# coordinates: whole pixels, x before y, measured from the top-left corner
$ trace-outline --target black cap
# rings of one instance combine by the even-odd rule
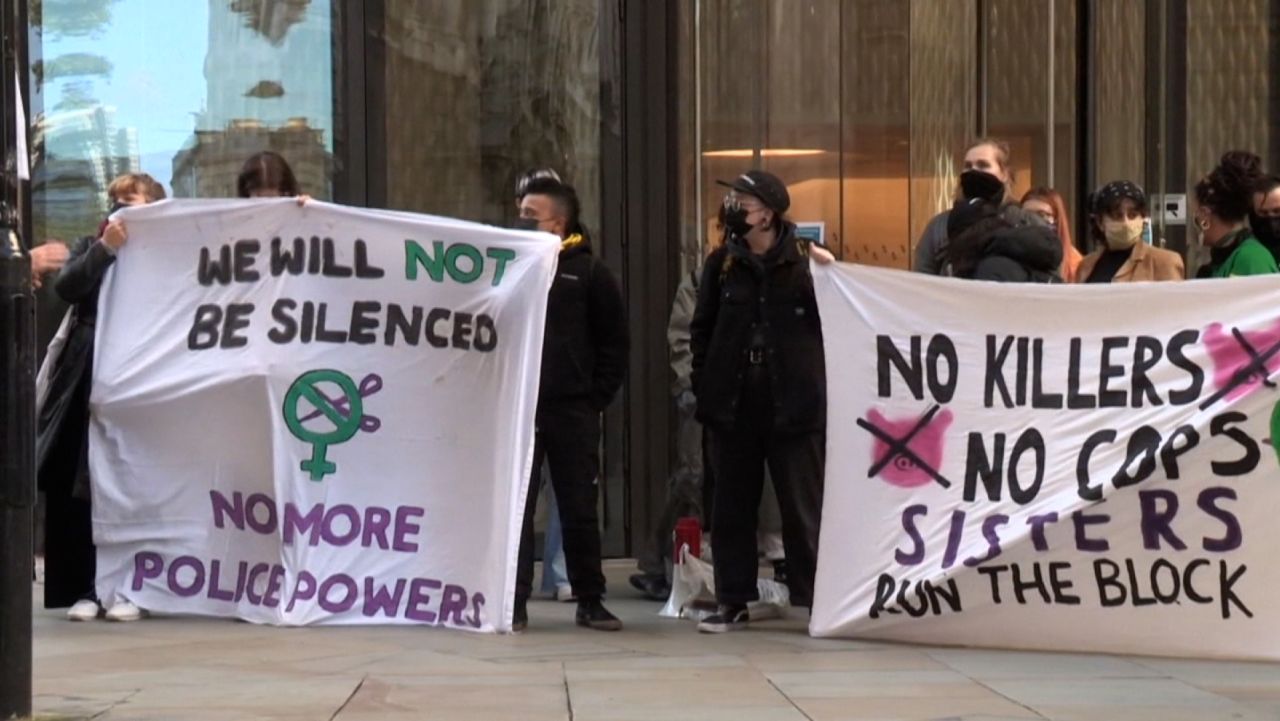
[[[790,197],[785,185],[777,176],[762,170],[752,170],[729,182],[718,180],[718,184],[731,188],[738,192],[756,197],[768,208],[779,214],[785,213],[790,205]]]

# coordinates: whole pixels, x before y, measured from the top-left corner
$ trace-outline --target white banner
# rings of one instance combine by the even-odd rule
[[[851,266],[815,267],[829,378],[828,456],[820,560],[810,633],[937,644],[1245,659],[1280,659],[1280,563],[1276,563],[1280,490],[1280,277],[1080,287],[966,282]]]
[[[99,595],[107,602],[122,596],[151,611],[237,617],[254,622],[288,625],[319,623],[416,623],[482,631],[509,631],[523,506],[529,473],[546,304],[559,247],[552,237],[442,219],[289,200],[275,201],[174,201],[123,211],[130,237],[104,284],[97,333],[90,452]]]

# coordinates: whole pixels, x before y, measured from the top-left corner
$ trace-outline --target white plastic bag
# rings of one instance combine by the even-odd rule
[[[714,568],[711,564],[690,554],[687,545],[680,548],[682,562],[673,567],[671,594],[658,615],[668,618],[687,618],[701,620],[716,611]],[[752,621],[783,617],[789,605],[789,591],[786,586],[770,579],[757,579],[759,600],[748,605],[748,613]]]

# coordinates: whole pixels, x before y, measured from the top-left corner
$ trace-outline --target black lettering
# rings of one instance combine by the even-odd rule
[[[1043,436],[1037,429],[1031,428],[1023,432],[1015,444],[1010,457],[1008,475],[1011,500],[1020,505],[1026,505],[1035,500],[1042,485],[1046,468],[1046,450]],[[1020,485],[1018,471],[1022,457],[1028,451],[1035,451],[1035,478],[1032,484],[1025,488]]]
[[[1181,574],[1178,568],[1171,562],[1165,559],[1157,559],[1152,565],[1150,574],[1151,578],[1152,592],[1157,601],[1166,605],[1177,603],[1179,599],[1181,587]],[[1168,591],[1162,591],[1159,571],[1166,569],[1171,580],[1172,588]]]
[[[1094,395],[1081,393],[1081,358],[1083,342],[1081,338],[1071,338],[1069,352],[1068,389],[1067,408],[1075,410],[1092,409],[1097,407],[1097,400]]]
[[[492,317],[485,314],[480,314],[475,317],[475,330],[473,338],[473,348],[479,352],[492,352],[498,345],[498,336],[495,323]]]
[[[979,432],[970,432],[969,437],[964,493],[963,497],[965,501],[972,502],[976,499],[977,481],[981,479],[988,499],[994,502],[1000,502],[1002,494],[1006,435],[998,432],[995,436],[994,463],[987,453],[983,435]]]
[[[251,282],[259,280],[260,275],[254,267],[257,256],[261,249],[260,241],[254,239],[245,239],[237,241],[234,245],[234,279],[238,282]]]
[[[229,285],[232,279],[232,255],[230,246],[224,245],[220,248],[218,261],[213,260],[208,248],[201,248],[199,261],[197,278],[200,285],[208,287],[216,282],[222,285]]]
[[[1241,564],[1233,573],[1228,576],[1228,566],[1226,561],[1219,561],[1220,573],[1220,589],[1219,600],[1221,605],[1222,619],[1231,619],[1231,605],[1236,606],[1247,618],[1253,618],[1253,614],[1240,600],[1233,590],[1234,585],[1247,570],[1247,565]]]
[[[1148,336],[1138,336],[1135,342],[1135,356],[1132,376],[1131,403],[1132,408],[1142,408],[1147,401],[1153,406],[1162,406],[1163,402],[1147,374],[1156,367],[1163,358],[1163,347],[1159,339]]]
[[[466,313],[458,312],[454,314],[454,327],[451,340],[453,347],[465,350],[471,350],[470,338],[472,327],[473,316]]]
[[[1150,426],[1142,426],[1135,431],[1129,440],[1125,462],[1113,477],[1113,484],[1117,489],[1138,484],[1151,476],[1157,468],[1156,456],[1162,441],[1160,433]],[[1129,471],[1137,461],[1137,470]]]
[[[1248,422],[1248,416],[1239,412],[1227,412],[1215,417],[1211,422],[1211,437],[1216,437],[1224,435],[1239,444],[1245,450],[1245,455],[1237,461],[1224,462],[1212,461],[1211,466],[1214,475],[1230,477],[1247,475],[1257,468],[1262,458],[1257,442],[1241,429],[1233,425]]]
[[[1135,563],[1134,559],[1126,559],[1125,563],[1126,569],[1130,584],[1130,589],[1133,606],[1138,607],[1156,605],[1157,601],[1154,597],[1144,597],[1139,594],[1140,587],[1137,575]]]
[[[881,574],[877,581],[877,585],[876,596],[869,611],[869,616],[872,620],[879,618],[881,612],[898,613],[897,609],[890,609],[887,604],[892,600],[896,587],[896,583],[893,577],[888,574]]]
[[[380,321],[375,316],[381,309],[382,303],[374,301],[358,301],[353,303],[352,314],[349,333],[349,341],[361,345],[370,345],[377,341],[376,331]]]
[[[930,392],[937,403],[946,404],[952,400],[958,383],[958,358],[954,344],[948,336],[942,335],[934,335],[930,341],[926,354],[926,363],[928,367],[928,381]],[[945,384],[940,381],[939,359],[945,359],[947,367],[947,380]]]
[[[384,344],[388,346],[394,346],[397,332],[398,332],[402,340],[413,346],[417,346],[422,333],[423,321],[423,309],[417,305],[412,307],[410,316],[406,316],[403,307],[398,304],[387,304],[387,325]]]
[[[1166,477],[1171,480],[1180,480],[1180,470],[1178,462],[1178,458],[1198,446],[1201,437],[1193,426],[1186,425],[1177,428],[1165,443],[1161,451],[1161,460]],[[1185,440],[1185,443],[1180,446],[1176,443],[1180,440]]]
[[[1196,330],[1189,330],[1178,333],[1170,341],[1167,348],[1167,357],[1174,366],[1186,372],[1191,377],[1191,382],[1187,388],[1169,393],[1169,402],[1176,406],[1192,405],[1198,401],[1202,393],[1205,380],[1205,373],[1201,367],[1187,358],[1184,351],[1185,348],[1197,346],[1200,338],[1200,332]]]
[[[314,302],[309,301],[303,302],[300,338],[303,343],[310,343],[313,337],[315,325],[315,315],[316,311]]]
[[[1083,444],[1077,463],[1077,493],[1081,499],[1093,501],[1100,501],[1103,495],[1101,486],[1091,486],[1090,469],[1090,461],[1095,450],[1101,445],[1114,443],[1118,435],[1115,430],[1102,430],[1094,433]]]
[[[1064,396],[1060,393],[1046,394],[1043,389],[1044,375],[1043,371],[1044,351],[1044,339],[1038,338],[1033,341],[1033,374],[1032,407],[1038,409],[1062,409],[1064,405]]]
[[[279,277],[287,271],[291,275],[297,276],[303,272],[306,258],[306,241],[299,237],[294,239],[292,252],[284,249],[282,239],[278,237],[272,239],[271,247],[270,270],[273,277]]]
[[[1070,570],[1072,565],[1068,562],[1050,562],[1049,567],[1049,577],[1052,590],[1054,603],[1064,605],[1081,605],[1081,597],[1068,593],[1073,587],[1073,582],[1069,579],[1059,578],[1059,572]]]
[[[1123,605],[1127,599],[1127,592],[1125,586],[1117,580],[1120,575],[1120,567],[1115,563],[1106,559],[1096,559],[1093,564],[1094,568],[1094,573],[1098,588],[1100,602],[1103,607],[1115,607]]]
[[[365,279],[373,279],[385,277],[385,270],[370,263],[368,259],[368,253],[365,240],[358,239],[354,241],[355,265],[355,277]]]
[[[287,344],[296,338],[298,331],[297,323],[289,312],[297,309],[297,302],[287,298],[281,298],[273,305],[272,316],[277,325],[268,332],[268,338],[275,344]]]
[[[250,326],[250,317],[255,307],[254,304],[230,304],[227,308],[220,346],[225,349],[243,347],[248,346],[248,339],[239,333]]]
[[[1040,564],[1034,563],[1030,565],[1033,571],[1032,578],[1025,582],[1022,577],[1023,570],[1021,565],[1013,564],[1011,571],[1013,591],[1017,602],[1022,605],[1027,604],[1026,592],[1031,591],[1038,592],[1044,603],[1049,603],[1051,598],[1040,569]]]
[[[1125,349],[1129,346],[1130,339],[1126,337],[1107,337],[1102,340],[1101,363],[1099,375],[1099,407],[1106,408],[1126,407],[1128,403],[1128,394],[1121,390],[1109,390],[1109,381],[1121,377],[1126,373],[1123,365],[1116,365],[1111,362],[1111,355],[1113,351]]]
[[[1006,565],[998,566],[986,566],[977,568],[978,573],[988,576],[991,584],[991,589],[993,602],[998,605],[1002,603],[1001,598],[999,584],[999,574],[1010,567]]]
[[[343,278],[352,277],[354,273],[352,268],[347,266],[341,265],[338,261],[336,255],[335,242],[330,238],[324,238],[322,242],[323,244],[323,252],[322,275],[326,277]],[[320,339],[318,333],[317,338]]]
[[[446,321],[450,318],[452,314],[450,310],[439,308],[434,308],[427,314],[426,323],[426,336],[429,344],[436,348],[446,348],[449,344],[449,339],[445,336],[438,333],[436,329],[437,325],[442,321]]]
[[[317,342],[340,344],[346,342],[347,338],[347,333],[343,331],[333,330],[326,328],[326,320],[328,303],[319,303],[317,308],[315,338]]]
[[[1014,338],[1009,336],[1004,339],[998,352],[996,348],[996,336],[988,334],[987,339],[986,371],[985,382],[984,403],[986,408],[994,408],[994,392],[998,387],[1005,408],[1013,408],[1013,402],[1003,376],[1003,366],[1014,343]]]
[[[207,304],[197,307],[192,327],[188,335],[188,350],[203,350],[212,348],[218,345],[219,335],[223,314],[221,307],[215,304]]]
[[[1017,407],[1021,408],[1026,406],[1027,402],[1029,384],[1028,379],[1030,338],[1020,336],[1017,340],[1017,361],[1015,394]]]
[[[877,338],[877,352],[878,386],[879,396],[883,398],[892,398],[892,381],[890,367],[896,368],[899,374],[916,400],[923,400],[923,369],[920,362],[921,356],[921,336],[911,336],[910,343],[911,359],[909,363],[897,347],[890,336],[880,334]]]

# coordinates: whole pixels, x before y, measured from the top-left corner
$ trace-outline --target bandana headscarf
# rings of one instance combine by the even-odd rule
[[[1130,199],[1140,208],[1146,208],[1148,201],[1144,190],[1138,184],[1128,181],[1122,180],[1108,183],[1093,194],[1091,210],[1094,215],[1102,215],[1110,209],[1115,208],[1124,199]]]

